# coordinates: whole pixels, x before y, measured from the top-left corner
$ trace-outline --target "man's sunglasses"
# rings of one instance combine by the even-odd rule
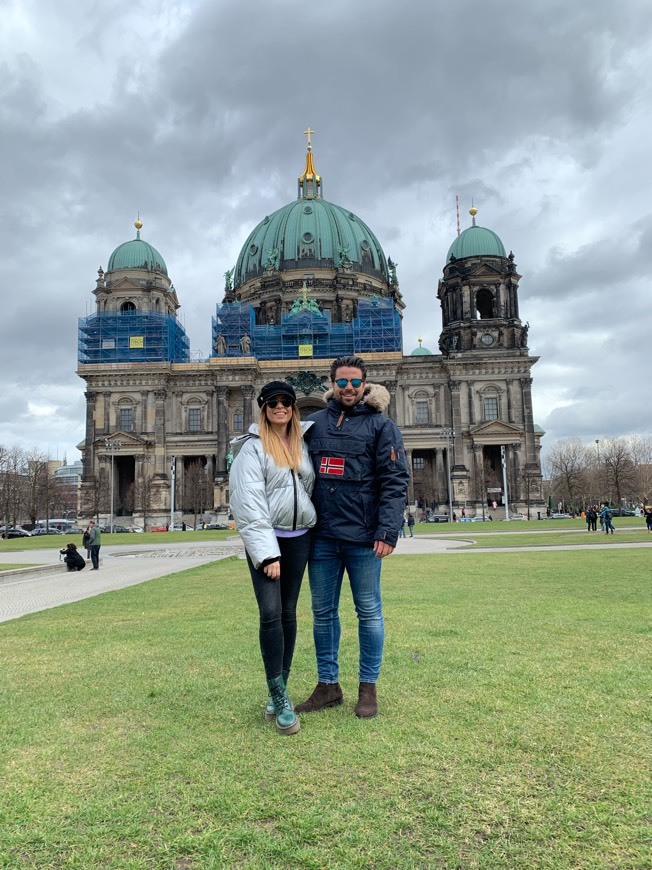
[[[340,389],[344,389],[350,383],[352,387],[356,389],[360,387],[363,383],[363,379],[359,378],[345,379],[347,378],[340,378],[335,380],[335,383]]]
[[[279,399],[272,399],[267,401],[266,404],[270,409],[275,409],[279,403],[285,408],[290,408],[294,403],[292,399],[288,397],[286,397]]]

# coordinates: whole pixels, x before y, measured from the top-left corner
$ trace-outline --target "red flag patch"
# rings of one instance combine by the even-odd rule
[[[320,474],[343,476],[344,474],[345,461],[343,458],[323,457],[320,464]]]

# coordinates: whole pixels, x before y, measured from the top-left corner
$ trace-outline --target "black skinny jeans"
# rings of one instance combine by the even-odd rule
[[[281,575],[279,580],[270,580],[262,569],[255,568],[248,554],[247,559],[259,610],[260,624],[259,632],[260,646],[267,679],[272,679],[281,675],[282,671],[289,671],[292,663],[297,631],[296,608],[310,549],[311,533],[307,532],[300,536],[292,538],[278,538],[281,557]]]

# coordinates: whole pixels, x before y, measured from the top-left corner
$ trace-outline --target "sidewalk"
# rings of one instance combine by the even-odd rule
[[[15,564],[16,569],[0,572],[0,622],[17,618],[24,615],[134,585],[235,555],[244,559],[244,549],[237,537],[227,541],[197,541],[159,545],[101,546],[99,571],[90,571],[90,561],[82,572],[68,572],[64,563],[59,561],[58,551],[52,549],[1,553],[2,564]],[[39,567],[24,567],[35,564]]]

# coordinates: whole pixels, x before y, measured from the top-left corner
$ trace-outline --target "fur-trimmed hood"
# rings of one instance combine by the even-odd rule
[[[390,403],[390,393],[385,387],[379,384],[367,382],[362,398],[358,405],[364,403],[380,413],[385,413],[389,407]],[[326,402],[335,397],[332,388],[325,393],[324,398]]]

